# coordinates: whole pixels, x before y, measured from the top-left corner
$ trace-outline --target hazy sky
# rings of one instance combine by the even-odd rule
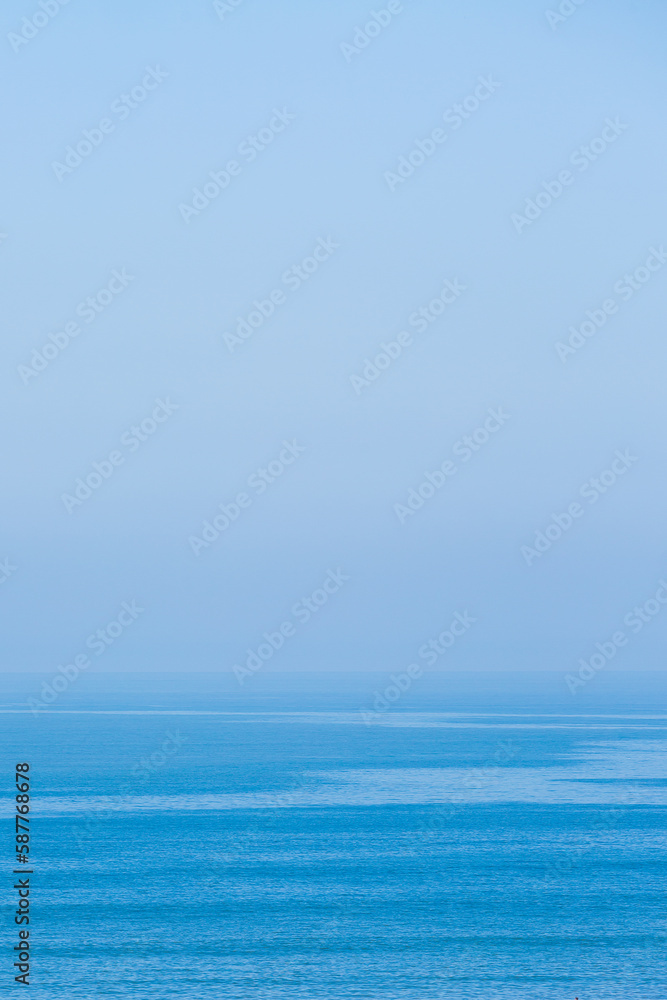
[[[3,401],[2,669],[51,671],[86,651],[97,670],[231,669],[287,622],[268,669],[402,669],[460,615],[469,621],[435,668],[570,669],[621,629],[628,640],[613,659],[619,669],[662,667],[667,607],[655,601],[639,629],[623,619],[655,596],[667,571],[665,538],[667,213],[664,193],[666,12],[662,4],[588,0],[557,20],[543,0],[474,0],[468,3],[261,2],[70,2],[9,0],[1,14],[4,143],[0,251],[3,292]],[[88,640],[131,604],[111,642]]]

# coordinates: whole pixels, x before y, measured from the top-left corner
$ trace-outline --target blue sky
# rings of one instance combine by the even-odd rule
[[[1,14],[4,136],[0,258],[3,293],[4,524],[1,556],[14,568],[0,587],[5,635],[2,670],[51,671],[86,648],[87,637],[116,618],[123,602],[137,601],[146,611],[96,662],[97,670],[228,670],[282,623],[296,621],[293,607],[339,569],[350,579],[274,654],[270,670],[391,669],[404,665],[460,611],[478,620],[438,666],[460,669],[570,669],[656,592],[667,568],[664,538],[665,476],[664,311],[667,233],[664,191],[664,7],[589,0],[552,28],[542,2],[435,4],[407,0],[357,53],[344,48],[385,4],[244,1],[226,12],[207,2],[68,3],[15,52],[9,37],[41,9],[37,2],[11,0]],[[618,669],[660,668],[666,625],[660,612],[615,658]],[[530,566],[521,549],[577,501],[583,512]],[[194,554],[192,538],[241,492],[250,500],[218,538]],[[225,189],[186,222],[180,208],[232,160],[238,164]],[[457,469],[417,510],[401,518],[395,509],[447,460]],[[615,311],[563,361],[556,348],[610,299]],[[233,351],[224,337],[278,290],[273,312]],[[404,331],[402,350],[368,386],[351,379]],[[623,472],[592,503],[580,490],[613,465],[618,450],[633,457]],[[107,132],[68,174],[53,166],[105,119]],[[513,221],[564,170],[571,178],[519,232]],[[465,289],[420,331],[413,315],[437,300],[447,279]],[[79,330],[40,370],[26,377],[26,365],[70,323]],[[466,461],[463,442],[500,408],[509,416]],[[284,454],[285,442],[296,442],[298,456],[260,490],[248,480]],[[101,462],[113,469],[78,506],[63,501]],[[420,164],[419,147],[436,129],[446,136]],[[399,184],[389,179],[411,155],[415,167]],[[480,77],[495,81],[492,91],[474,107]]]

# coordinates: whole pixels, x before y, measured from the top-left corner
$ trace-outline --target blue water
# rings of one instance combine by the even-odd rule
[[[486,998],[547,1000],[662,999],[667,995],[665,818],[667,803],[667,718],[663,713],[584,715],[392,712],[370,727],[353,711],[236,714],[52,712],[39,717],[0,713],[6,774],[29,746],[33,780],[32,1000],[99,997],[260,998],[264,1000]],[[10,970],[11,930],[5,941],[0,992],[16,991]],[[5,928],[11,926],[13,897],[5,906]],[[12,807],[4,795],[3,816]]]

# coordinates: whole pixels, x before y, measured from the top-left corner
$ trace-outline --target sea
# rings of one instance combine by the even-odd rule
[[[605,698],[576,699],[568,693],[513,680],[515,691],[470,683],[447,694],[447,680],[382,707],[388,679],[340,680],[334,691],[296,681],[287,690],[275,676],[256,696],[189,675],[174,681],[123,679],[71,692],[35,715],[22,699],[36,679],[6,688],[0,715],[4,873],[0,995],[21,995],[13,966],[17,936],[13,866],[14,764],[30,765],[30,990],[32,1000],[106,997],[202,1000],[632,1000],[663,1000],[667,995],[667,704],[664,685],[607,689]]]

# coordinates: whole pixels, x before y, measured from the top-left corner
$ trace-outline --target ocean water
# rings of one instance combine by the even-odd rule
[[[391,711],[368,726],[355,711],[198,711],[141,709],[50,711],[36,718],[4,709],[0,714],[5,767],[1,808],[6,827],[13,808],[10,784],[14,761],[30,758],[33,796],[31,940],[33,944],[31,997],[35,1000],[100,997],[293,1000],[344,998],[395,1000],[524,1000],[663,1000],[667,993],[667,862],[665,838],[667,807],[667,717],[663,712],[583,714]],[[5,904],[5,953],[0,993],[16,991],[11,966],[13,895]]]

